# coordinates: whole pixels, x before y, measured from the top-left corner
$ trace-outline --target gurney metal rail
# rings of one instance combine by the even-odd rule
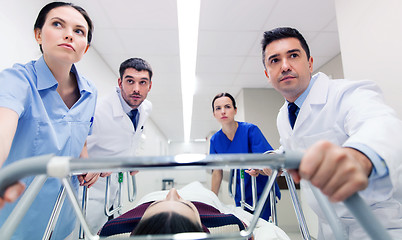
[[[106,176],[105,193],[104,210],[105,216],[110,217],[117,213],[121,216],[123,194],[122,193],[123,183],[123,179],[127,179],[127,192],[128,202],[132,202],[136,199],[137,193],[136,184],[136,180],[135,175],[131,176],[129,172],[118,172],[118,177],[119,175],[118,182],[117,207],[110,203],[110,196],[111,176]],[[82,203],[81,203],[83,215],[86,216],[86,212],[88,200],[88,190],[87,186],[83,186],[82,191]],[[79,239],[85,239],[85,235],[83,230],[80,225],[79,234]],[[53,231],[55,225],[49,225],[45,232]],[[51,238],[44,238],[41,240],[47,240]],[[61,196],[59,196],[58,199],[59,200]],[[61,189],[64,190],[64,187]]]
[[[254,213],[254,217],[246,230],[242,230],[239,234],[211,235],[203,233],[187,233],[171,235],[156,235],[145,239],[246,239],[251,236],[264,206],[266,200],[280,169],[297,169],[302,156],[298,153],[288,152],[284,154],[224,154],[218,155],[186,154],[173,156],[141,157],[94,158],[84,159],[46,155],[21,160],[0,169],[0,195],[4,194],[5,189],[22,178],[34,175],[45,175],[60,178],[66,190],[67,195],[88,239],[99,239],[99,236],[92,234],[85,220],[69,180],[70,173],[85,172],[98,172],[142,170],[171,168],[178,169],[196,169],[203,168],[218,169],[251,168],[259,169],[269,167],[274,170],[272,175],[262,194],[261,199],[257,205]],[[357,193],[343,202],[363,227],[372,239],[391,239],[388,233],[372,213],[368,207]],[[317,190],[318,194],[317,199],[334,229],[334,234],[337,239],[344,239],[342,228],[327,201]],[[19,223],[21,212],[17,207],[15,216],[10,216],[14,219],[10,223],[8,218],[0,230],[0,236],[5,239],[13,234],[14,230],[10,225]],[[32,192],[33,196],[23,196],[19,204],[27,208],[39,191],[35,188]],[[32,189],[32,184],[39,186],[45,181],[41,179],[37,184],[32,183],[28,191]],[[143,239],[145,237],[134,237],[133,239]]]

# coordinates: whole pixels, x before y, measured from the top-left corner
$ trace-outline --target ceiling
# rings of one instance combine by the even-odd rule
[[[229,92],[234,96],[238,95],[242,88],[271,88],[265,77],[261,60],[260,43],[263,32],[279,26],[291,26],[297,28],[305,37],[310,46],[316,69],[339,54],[340,50],[334,4],[333,0],[254,0],[250,1],[240,0],[201,0],[196,75],[196,89],[194,94],[191,139],[205,139],[212,131],[220,129],[212,115],[211,100],[219,92]],[[178,28],[176,0],[99,0],[95,1],[81,0],[74,2],[86,9],[94,22],[95,28],[92,46],[117,75],[120,63],[129,57],[140,57],[146,60],[152,65],[154,73],[152,90],[147,98],[153,103],[152,119],[167,138],[173,142],[180,142],[184,141],[181,91]]]

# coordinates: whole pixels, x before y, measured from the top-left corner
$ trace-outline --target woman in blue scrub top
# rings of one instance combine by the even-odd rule
[[[214,116],[222,126],[222,129],[215,133],[210,140],[210,154],[224,154],[247,153],[263,153],[272,149],[260,130],[257,126],[250,123],[234,121],[237,110],[235,99],[228,93],[220,93],[213,98],[212,105]],[[223,171],[216,169],[212,173],[212,178],[211,189],[217,196],[219,191],[222,179]],[[245,190],[245,199],[248,204],[252,205],[251,178],[249,174],[244,174]],[[269,178],[260,174],[257,178],[257,194],[258,200]],[[241,195],[240,192],[240,177],[239,170],[236,170],[237,172],[235,201],[236,206],[240,206]],[[271,214],[270,207],[266,207],[263,212],[261,218],[268,220]],[[276,183],[275,188],[277,197],[280,198],[280,191],[278,186]]]
[[[91,41],[93,27],[92,22],[85,10],[70,3],[54,2],[44,6],[40,12],[34,25],[35,38],[43,55],[38,60],[23,64],[16,64],[11,68],[3,70],[0,75],[0,166],[4,166],[24,158],[47,154],[77,157],[87,155],[85,142],[91,128],[97,93],[94,85],[78,73],[74,63],[78,62],[86,52]],[[61,186],[60,180],[50,177],[45,184],[15,232],[13,239],[41,239],[59,191]],[[59,221],[52,235],[52,239],[64,239],[71,234],[75,226],[75,217],[69,201],[65,201],[59,217]],[[16,200],[26,186],[30,184],[33,178],[27,178],[7,189],[5,195],[0,199],[0,203],[3,207],[0,212],[0,222],[1,226],[10,214],[16,203],[4,204]],[[99,174],[85,174],[81,176],[72,178],[73,185],[77,188],[79,184],[90,186],[97,180]]]

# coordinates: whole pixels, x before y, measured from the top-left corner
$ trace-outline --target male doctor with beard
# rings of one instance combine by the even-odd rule
[[[395,111],[385,104],[380,90],[373,81],[330,80],[323,72],[312,76],[313,62],[307,43],[301,34],[294,28],[277,28],[263,33],[262,50],[265,73],[270,83],[286,100],[277,117],[277,124],[281,146],[285,150],[306,150],[298,170],[291,173],[297,182],[302,178],[308,180],[333,202],[343,201],[357,191],[393,238],[400,239],[402,235],[402,209],[401,205],[402,181],[402,147],[402,123],[396,116]],[[334,203],[335,210],[344,226],[349,239],[369,239],[367,235],[354,218],[341,203]],[[306,182],[302,181],[301,185],[309,204],[317,214],[319,221],[319,232],[318,239],[333,239],[334,235]]]
[[[146,98],[152,86],[152,69],[149,63],[142,59],[138,58],[131,58],[121,63],[119,71],[118,87],[116,86],[111,94],[98,103],[95,111],[92,135],[87,138],[88,153],[89,157],[105,157],[134,156],[139,145],[144,128],[144,124],[152,110],[152,104]],[[91,227],[91,232],[97,233],[108,219],[104,210],[106,178],[100,178],[97,183],[88,189],[87,219]],[[117,197],[118,183],[118,173],[111,174],[110,197],[110,206],[114,203]],[[104,177],[111,173],[105,173]],[[132,171],[132,176],[136,173]]]

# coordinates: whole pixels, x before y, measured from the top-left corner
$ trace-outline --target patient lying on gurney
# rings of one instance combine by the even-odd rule
[[[244,229],[250,223],[253,216],[239,207],[224,205],[213,192],[205,188],[198,182],[193,182],[179,190],[161,191],[151,193],[142,198],[135,208],[117,218],[106,223],[100,232],[100,236],[121,236],[153,234],[172,234],[184,232],[204,232],[221,234],[231,232],[238,232]],[[278,227],[260,218],[253,233],[256,240],[267,239],[289,239],[287,235]],[[191,201],[185,200],[190,199]]]

